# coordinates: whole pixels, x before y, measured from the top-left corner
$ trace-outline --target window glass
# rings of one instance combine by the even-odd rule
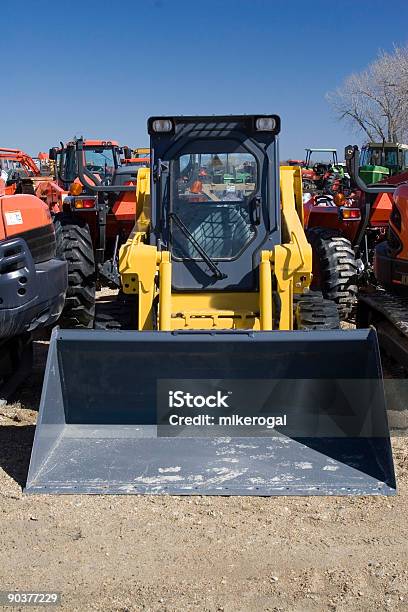
[[[88,148],[84,150],[85,158],[85,165],[89,171],[105,177],[113,174],[115,168],[115,164],[113,150],[110,148],[106,149],[100,148],[88,149]]]
[[[394,151],[386,151],[385,154],[385,165],[388,166],[398,166],[397,151],[393,150]]]
[[[198,259],[202,258],[194,245],[195,241],[212,259],[231,259],[236,257],[252,240],[256,233],[250,212],[257,186],[257,165],[254,157],[247,153],[219,153],[186,154],[173,161],[172,180],[172,211],[182,223],[190,236],[186,235],[174,221],[172,225],[172,237],[173,253],[176,257]]]
[[[62,180],[68,182],[74,181],[77,175],[76,161],[75,150],[73,146],[69,146],[61,151],[63,152],[57,154],[57,165],[59,170],[59,174]]]
[[[368,150],[365,148],[363,148],[361,152],[360,159],[360,166],[362,166],[369,165],[370,161],[368,157]]]

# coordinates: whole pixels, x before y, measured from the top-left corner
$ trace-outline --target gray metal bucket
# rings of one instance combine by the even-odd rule
[[[315,332],[120,332],[56,330],[52,333],[39,415],[25,492],[30,493],[272,495],[328,495],[395,494],[395,480],[386,413],[377,338],[374,330]],[[175,414],[195,418],[205,413],[215,421],[205,426],[169,425]],[[284,414],[288,422],[267,428],[264,422]],[[236,417],[253,419],[246,425],[219,419]],[[189,393],[195,403],[191,408],[184,404]],[[176,398],[175,407],[170,405],[169,396]]]

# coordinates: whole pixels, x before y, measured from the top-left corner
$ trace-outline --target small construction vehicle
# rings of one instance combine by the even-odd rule
[[[67,284],[66,263],[56,257],[56,242],[54,226],[47,206],[35,196],[27,194],[7,195],[4,182],[0,180],[0,400],[8,399],[20,382],[26,377],[31,366],[32,356],[32,333],[39,329],[53,325],[57,320],[63,308]]]
[[[137,177],[136,226],[119,253],[123,294],[133,298],[137,330],[113,331],[55,330],[51,342],[26,491],[34,493],[124,493],[244,495],[320,494],[393,494],[395,486],[375,330],[339,330],[339,317],[334,303],[309,290],[312,276],[312,253],[302,226],[302,189],[300,168],[279,166],[278,147],[279,117],[274,115],[153,117],[148,120],[153,168],[142,168]],[[235,178],[242,173],[251,177],[240,183]]]
[[[93,328],[95,311],[95,291],[98,286],[106,285],[118,287],[119,277],[117,266],[119,248],[126,240],[134,224],[136,179],[139,166],[135,164],[123,165],[123,157],[128,160],[132,154],[128,147],[122,147],[114,140],[86,140],[79,138],[51,150],[49,156],[56,166],[56,181],[43,182],[36,190],[36,194],[47,203],[53,215],[56,230],[58,255],[66,259],[68,265],[69,287],[66,302],[60,322],[62,327]]]
[[[372,325],[376,327],[381,347],[408,371],[408,182],[395,188],[387,236],[386,240],[377,245],[374,257],[374,274],[370,284],[360,289],[357,313],[357,323],[359,327]]]

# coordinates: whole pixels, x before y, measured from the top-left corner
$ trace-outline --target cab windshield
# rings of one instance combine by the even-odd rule
[[[95,148],[85,148],[84,152],[85,158],[85,165],[88,170],[93,173],[98,174],[103,177],[110,176],[114,173],[115,167],[115,156],[112,148],[107,148],[97,147]]]
[[[389,168],[391,167],[398,166],[398,151],[396,150],[384,148],[366,148],[368,149],[363,149],[360,164],[365,165],[384,166]]]
[[[176,222],[171,224],[172,255],[177,258],[201,259],[200,249],[213,259],[235,259],[256,236],[256,227],[251,212],[258,181],[256,160],[252,154],[239,152],[229,153],[219,152],[215,153],[204,153],[184,154],[174,160],[172,166],[171,213]],[[182,224],[185,231],[179,230]]]

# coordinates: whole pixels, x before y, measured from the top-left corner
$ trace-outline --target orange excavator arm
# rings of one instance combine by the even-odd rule
[[[19,162],[24,168],[31,172],[36,176],[40,175],[40,171],[32,158],[28,154],[23,151],[16,149],[0,147],[0,159],[7,159]]]

